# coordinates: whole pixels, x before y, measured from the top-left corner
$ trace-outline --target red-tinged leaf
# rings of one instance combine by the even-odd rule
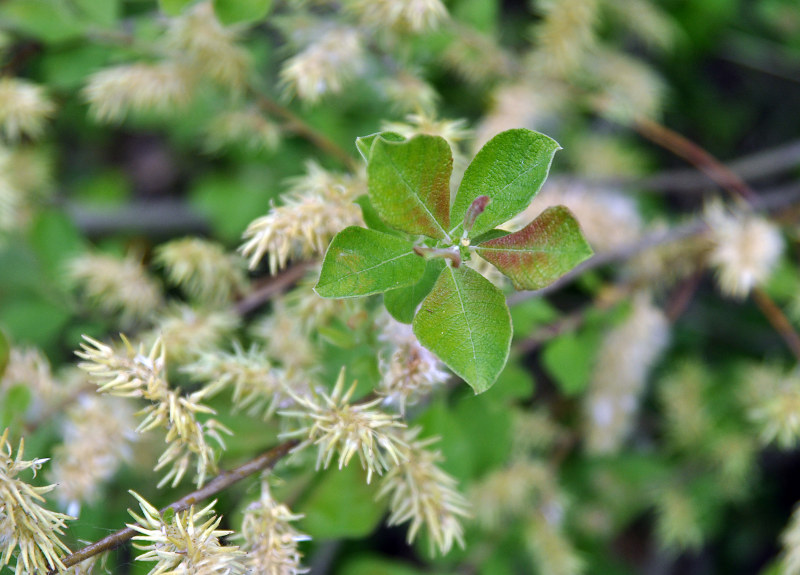
[[[547,209],[525,228],[514,233],[487,241],[477,246],[477,253],[495,266],[511,280],[517,290],[531,290],[540,289],[550,284],[580,263],[590,257],[593,253],[572,213],[565,206],[556,206]]]
[[[446,238],[450,223],[449,215],[450,193],[449,183],[452,170],[452,153],[446,141],[438,136],[419,135],[409,140],[401,142],[389,141],[381,137],[375,138],[372,144],[367,168],[368,188],[370,201],[382,220],[392,228],[412,234],[419,234],[438,239]]]

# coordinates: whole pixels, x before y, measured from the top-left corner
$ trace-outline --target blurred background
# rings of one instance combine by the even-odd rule
[[[796,0],[213,0],[2,0],[0,9],[0,331],[0,429],[9,427],[14,444],[25,435],[27,457],[52,457],[40,484],[58,483],[51,507],[81,514],[64,536],[72,550],[125,525],[133,487],[160,507],[188,492],[190,485],[157,490],[153,467],[164,437],[136,439],[135,401],[121,406],[113,434],[87,380],[73,368],[82,333],[105,341],[122,331],[148,346],[159,333],[168,344],[171,383],[190,392],[213,376],[198,367],[211,355],[259,346],[264,377],[274,365],[297,378],[331,387],[342,364],[364,395],[408,362],[377,297],[363,302],[320,302],[311,289],[320,258],[336,231],[364,221],[354,200],[367,191],[363,164],[354,139],[383,130],[441,135],[451,144],[455,157],[454,186],[479,147],[500,131],[522,127],[542,131],[562,144],[546,184],[529,209],[509,225],[521,228],[550,204],[572,208],[597,256],[587,265],[543,293],[515,293],[485,261],[470,262],[508,291],[515,332],[513,356],[495,388],[478,398],[452,382],[427,391],[407,412],[408,422],[441,439],[434,447],[472,506],[462,547],[431,556],[425,536],[407,546],[407,526],[386,527],[386,504],[356,466],[313,473],[313,459],[300,457],[277,470],[273,492],[306,518],[296,524],[314,540],[301,546],[311,573],[340,575],[685,574],[800,574],[800,515],[792,517],[800,492],[800,336],[798,245],[800,188],[800,6]],[[234,433],[219,463],[227,469],[275,443],[283,424],[246,410],[228,389],[210,402]],[[225,527],[236,531],[255,488],[244,484],[218,496]],[[149,573],[126,546],[98,563],[94,572]],[[268,391],[253,383],[254,403],[271,401]],[[104,461],[80,459],[95,449]]]

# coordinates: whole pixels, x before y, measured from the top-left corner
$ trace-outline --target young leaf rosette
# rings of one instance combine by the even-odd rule
[[[368,228],[348,227],[335,236],[326,253],[316,291],[322,297],[343,298],[383,293],[386,308],[397,320],[411,324],[419,341],[479,393],[491,388],[507,361],[512,335],[512,324],[504,294],[480,274],[463,263],[476,253],[506,274],[517,290],[537,290],[550,284],[593,254],[576,220],[565,206],[550,207],[524,228],[512,234],[496,228],[525,209],[544,183],[558,144],[547,136],[523,128],[500,132],[483,147],[469,165],[452,202],[449,188],[454,158],[448,143],[439,136],[419,135],[408,140],[390,131],[359,138],[355,144],[367,162],[368,195],[359,199]]]

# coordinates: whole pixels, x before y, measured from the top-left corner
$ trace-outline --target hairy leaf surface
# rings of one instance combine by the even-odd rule
[[[512,280],[514,287],[519,290],[531,290],[540,289],[552,283],[574,267],[592,255],[592,251],[583,235],[579,225],[570,211],[565,206],[554,206],[546,210],[532,222],[517,232],[487,241],[477,246],[477,253],[491,263]]]
[[[463,219],[469,207],[478,196],[487,195],[492,200],[477,218],[469,237],[476,237],[517,215],[527,207],[546,179],[554,154],[560,147],[556,141],[540,133],[525,129],[515,129],[503,132],[491,139],[477,154],[465,172],[453,205],[450,219],[454,226],[451,235],[457,236],[461,234]]]
[[[490,388],[504,367],[508,356],[512,334],[511,318],[503,294],[485,278],[467,266],[456,268],[447,266],[422,304],[413,322],[414,333],[423,345],[432,351],[471,386],[477,394]]]
[[[373,230],[352,226],[341,231],[333,240],[325,256],[319,280],[315,289],[320,296],[342,298],[369,295],[413,284],[420,280],[425,270],[426,264],[425,260],[413,251],[414,242]]]
[[[420,135],[403,142],[390,142],[382,138],[377,138],[372,145],[367,168],[368,186],[370,200],[383,221],[394,228],[412,234],[419,234],[438,239],[445,238],[450,224],[449,215],[449,202],[450,198],[449,183],[452,170],[452,153],[446,141],[440,137]]]

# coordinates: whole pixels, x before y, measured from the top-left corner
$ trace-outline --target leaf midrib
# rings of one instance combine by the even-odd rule
[[[421,206],[434,223],[444,237],[448,238],[449,236],[446,230],[441,225],[438,220],[419,196],[411,185],[406,179],[403,174],[389,154],[386,154],[387,161],[392,167],[398,176],[400,180],[405,186],[413,199]]]
[[[335,285],[354,275],[359,275],[375,269],[381,266],[410,255],[416,255],[412,249],[409,251],[386,260],[383,260],[373,266],[349,273],[340,277],[335,281],[327,284],[323,284],[323,286],[330,286]]]
[[[488,194],[493,202],[497,200],[497,196],[499,196],[509,187],[514,184],[517,180],[526,175],[531,171],[540,166],[543,163],[540,161],[535,164],[531,165],[528,169],[521,172],[515,177],[500,189],[496,191],[492,194]],[[463,223],[459,223],[452,231],[451,229],[450,235],[454,234],[458,229],[462,227]]]
[[[476,377],[478,377],[477,369],[478,363],[476,349],[474,339],[472,336],[472,329],[469,321],[469,317],[464,306],[464,302],[458,282],[452,267],[448,266],[447,268],[451,275],[454,284],[458,299],[464,319],[466,325],[469,333],[469,339],[472,349],[473,363]]]

